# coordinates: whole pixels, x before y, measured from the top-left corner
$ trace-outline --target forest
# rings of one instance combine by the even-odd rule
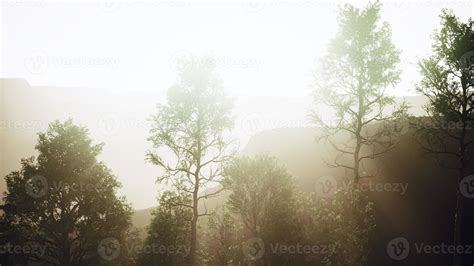
[[[36,155],[26,153],[16,164],[18,168],[3,176],[6,186],[0,202],[0,265],[326,265],[474,265],[474,137],[474,21],[461,19],[450,9],[439,10],[438,29],[432,34],[430,55],[416,62],[420,78],[413,88],[425,101],[422,115],[409,114],[410,103],[388,93],[402,81],[400,61],[401,51],[393,40],[391,27],[381,14],[382,3],[377,1],[358,7],[350,4],[340,5],[337,14],[337,32],[327,43],[326,52],[311,71],[310,95],[313,106],[306,111],[309,127],[256,133],[243,150],[231,133],[236,124],[234,96],[228,93],[212,58],[205,56],[182,57],[176,65],[177,80],[167,89],[166,102],[157,103],[155,112],[147,114],[151,126],[147,134],[147,150],[139,160],[160,172],[154,181],[163,190],[157,191],[151,214],[144,226],[137,225],[133,218],[137,211],[126,197],[118,193],[123,186],[115,172],[100,156],[108,143],[94,140],[89,129],[74,118],[49,120],[47,129],[37,133],[34,147]],[[127,152],[120,153],[125,165],[129,159]],[[316,147],[317,154],[308,148],[310,144]]]

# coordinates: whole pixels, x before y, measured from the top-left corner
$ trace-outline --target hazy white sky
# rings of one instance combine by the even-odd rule
[[[220,73],[227,87],[235,94],[285,96],[307,96],[315,59],[324,53],[328,41],[336,30],[336,11],[341,1],[318,0],[312,1],[236,1],[228,3],[179,0],[139,1],[120,1],[104,0],[77,2],[67,2],[40,0],[0,0],[2,11],[2,32],[1,77],[25,77],[32,85],[69,86],[138,90],[166,90],[175,80],[174,62],[176,58],[197,55],[214,55]],[[431,43],[430,35],[439,24],[438,16],[442,7],[452,8],[459,17],[466,19],[472,16],[473,10],[471,1],[427,1],[384,1],[382,18],[392,25],[394,42],[402,51],[403,82],[398,87],[398,95],[413,92],[413,84],[418,78],[415,64],[423,56],[429,53]],[[365,1],[352,1],[357,5],[365,4]]]

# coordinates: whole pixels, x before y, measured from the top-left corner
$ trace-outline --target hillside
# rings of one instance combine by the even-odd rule
[[[128,198],[133,202],[156,202],[157,186],[154,181],[159,172],[155,167],[145,163],[144,155],[149,146],[146,140],[148,132],[146,117],[154,111],[156,103],[161,101],[164,96],[157,93],[114,93],[110,91],[83,88],[33,87],[23,80],[1,80],[1,93],[0,118],[2,125],[0,132],[0,173],[3,177],[9,172],[18,168],[20,158],[33,155],[37,132],[45,129],[49,121],[71,117],[80,123],[93,128],[91,134],[97,141],[106,143],[104,153],[101,157],[111,168],[129,191],[120,191],[126,195],[131,191],[138,192]],[[368,166],[378,170],[373,182],[384,183],[402,183],[408,186],[407,194],[393,193],[374,193],[370,195],[375,203],[378,227],[372,237],[374,254],[371,259],[375,265],[391,265],[384,254],[386,242],[397,236],[404,236],[410,239],[436,243],[450,243],[456,183],[456,173],[440,167],[424,154],[409,131],[401,140],[395,149]],[[342,171],[328,167],[325,160],[331,158],[332,151],[320,142],[316,142],[317,129],[301,126],[307,105],[303,100],[293,99],[286,102],[282,99],[273,99],[258,107],[262,99],[246,99],[239,103],[246,116],[238,118],[239,139],[246,144],[241,151],[244,156],[264,153],[274,156],[284,165],[293,176],[297,190],[312,191],[318,178],[325,175],[342,176]],[[136,227],[143,228],[149,223],[153,208],[139,209],[133,214],[133,222]],[[423,99],[419,97],[407,97],[406,101],[413,106],[411,113],[417,115],[422,114]],[[222,194],[206,202],[207,209],[214,210],[226,202],[227,193]],[[413,263],[431,261],[448,263],[449,256],[440,255],[422,259],[416,255],[410,257]],[[0,184],[0,192],[5,190],[3,178]],[[101,124],[103,118],[112,124]],[[467,234],[474,234],[468,227]],[[299,119],[292,120],[293,115]]]
[[[163,102],[166,97],[166,88],[161,88],[153,91],[136,88],[132,90],[119,90],[99,88],[36,86],[23,79],[0,79],[0,176],[4,176],[10,172],[19,169],[21,158],[34,155],[38,132],[46,130],[48,123],[57,119],[62,120],[73,118],[74,122],[87,127],[92,138],[99,143],[106,143],[100,157],[113,171],[124,187],[119,193],[126,196],[136,209],[148,208],[156,204],[157,191],[164,189],[155,183],[156,177],[160,174],[160,170],[145,161],[145,154],[152,146],[147,140],[149,133],[149,119],[156,111],[156,105]],[[303,98],[278,98],[248,97],[242,96],[235,100],[236,123],[233,135],[244,145],[252,135],[258,132],[281,126],[285,127],[304,123],[310,100]],[[0,194],[5,190],[4,179],[0,178]]]
[[[391,265],[392,261],[385,254],[386,243],[397,236],[403,236],[413,241],[429,243],[451,243],[452,227],[452,221],[455,198],[457,172],[440,167],[428,156],[421,149],[413,137],[412,131],[402,137],[396,148],[373,163],[372,168],[377,170],[377,174],[371,182],[385,184],[405,184],[407,189],[404,194],[400,191],[382,192],[372,192],[368,193],[375,204],[377,227],[372,237],[371,243],[375,252],[371,257],[372,265]],[[317,131],[313,129],[294,129],[273,130],[260,133],[251,138],[248,144],[243,150],[242,154],[251,155],[264,153],[277,157],[281,163],[285,165],[294,178],[296,185],[300,190],[311,191],[315,189],[315,185],[318,178],[325,175],[343,176],[340,170],[328,168],[323,158],[330,158],[330,151],[322,144],[315,141]],[[430,256],[413,254],[410,258],[410,265],[429,262],[448,265],[450,257],[448,255]],[[135,212],[135,220],[142,226],[149,216],[149,210]],[[211,200],[211,205],[216,206],[225,202],[225,194]],[[472,230],[466,231],[471,234]]]

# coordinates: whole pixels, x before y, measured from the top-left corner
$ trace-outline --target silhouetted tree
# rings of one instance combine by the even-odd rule
[[[391,42],[391,31],[388,23],[379,23],[381,4],[377,1],[361,10],[347,4],[340,10],[339,19],[339,30],[336,36],[330,42],[327,55],[321,61],[320,69],[316,74],[314,95],[316,104],[320,104],[335,117],[334,121],[328,121],[323,119],[322,115],[315,111],[311,115],[313,121],[323,129],[322,138],[326,139],[339,154],[330,164],[335,167],[341,167],[352,172],[354,184],[363,176],[366,169],[361,169],[365,160],[375,158],[387,152],[394,144],[393,134],[398,125],[393,123],[393,119],[403,116],[406,112],[407,106],[403,104],[393,110],[386,108],[394,104],[394,98],[387,95],[386,89],[396,84],[400,78],[400,71],[397,67],[399,60],[399,52]],[[343,132],[351,138],[351,142],[336,143],[330,138],[339,132]],[[363,154],[364,148],[373,150]],[[349,164],[341,159],[351,160]],[[393,115],[386,115],[391,111]]]
[[[116,191],[120,184],[105,164],[96,159],[102,149],[102,144],[95,145],[89,137],[87,129],[73,124],[71,120],[63,122],[56,121],[50,124],[46,132],[40,133],[36,147],[39,154],[37,158],[33,157],[21,160],[21,170],[13,172],[6,176],[7,191],[5,192],[2,221],[9,230],[1,237],[12,245],[36,247],[36,251],[23,254],[28,260],[49,265],[78,265],[108,263],[99,257],[98,246],[101,240],[110,237],[120,240],[124,237],[130,225],[131,208],[126,204],[125,199],[116,196]]]
[[[159,182],[170,182],[175,189],[189,194],[191,198],[191,204],[182,204],[192,210],[191,231],[191,252],[189,256],[189,264],[195,263],[197,243],[197,219],[209,213],[199,213],[198,209],[199,201],[216,195],[222,190],[217,190],[208,194],[201,194],[205,189],[217,184],[221,173],[222,164],[229,160],[231,156],[228,152],[230,142],[226,140],[225,134],[233,125],[233,117],[231,116],[232,102],[226,95],[219,80],[215,77],[213,61],[205,59],[183,63],[179,73],[179,78],[177,84],[169,89],[166,104],[159,106],[158,114],[153,117],[153,126],[149,140],[153,142],[153,146],[158,151],[148,153],[148,160],[165,170],[165,174],[158,178]],[[159,155],[160,151],[167,151],[173,156],[169,160],[165,160]]]
[[[455,158],[455,165],[443,159],[442,166],[459,170],[458,183],[466,176],[468,167],[473,157],[471,146],[474,142],[472,127],[474,120],[474,96],[472,75],[474,50],[474,33],[472,29],[473,21],[462,22],[450,12],[444,10],[441,15],[441,29],[434,34],[433,55],[419,62],[422,78],[417,90],[429,99],[426,109],[430,119],[419,125],[422,139],[421,143],[426,151],[442,158]],[[462,244],[462,220],[464,205],[462,196],[458,185],[454,222],[455,226],[454,233],[454,245]],[[461,265],[460,256],[454,254],[454,265]]]

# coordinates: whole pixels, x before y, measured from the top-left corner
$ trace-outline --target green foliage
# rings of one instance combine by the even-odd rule
[[[400,51],[396,49],[391,40],[391,29],[387,22],[380,23],[380,13],[381,5],[378,1],[361,10],[347,4],[340,10],[339,17],[339,31],[329,44],[327,60],[323,63],[329,68],[326,69],[327,77],[334,77],[333,82],[340,81],[342,85],[346,81],[347,86],[359,86],[368,93],[367,97],[376,97],[380,95],[380,90],[390,85],[396,84],[400,78],[400,71],[397,66],[399,62],[399,55]],[[383,98],[384,102],[389,98]]]
[[[299,192],[295,196],[295,191],[291,184],[291,178],[284,168],[280,166],[274,158],[266,156],[236,158],[225,170],[225,187],[231,191],[228,202],[229,209],[241,217],[238,221],[232,222],[232,216],[220,216],[217,228],[222,232],[236,222],[242,223],[244,227],[241,236],[241,243],[253,237],[261,238],[265,245],[265,255],[255,263],[275,265],[283,262],[292,265],[360,265],[367,259],[368,251],[368,236],[375,226],[373,203],[369,202],[367,197],[357,190],[346,190],[352,185],[343,186],[331,197],[326,198],[310,193]],[[278,245],[292,246],[321,247],[323,251],[315,253],[308,253],[282,254],[271,249]],[[236,260],[244,263],[250,263],[245,256],[240,259],[237,255]],[[214,234],[222,238],[222,234]],[[215,223],[210,224],[215,227]]]
[[[236,265],[238,261],[242,261],[242,255],[241,244],[243,240],[241,235],[242,231],[241,224],[237,222],[233,216],[223,208],[222,212],[211,215],[208,222],[208,229],[206,245],[206,258],[208,265]]]
[[[474,123],[474,77],[473,72],[474,40],[473,21],[462,22],[449,11],[445,10],[441,13],[441,29],[434,34],[433,54],[428,58],[421,61],[419,65],[422,78],[417,90],[429,100],[426,109],[429,116],[430,127],[420,126],[418,132],[421,144],[426,151],[435,157],[441,166],[459,171],[458,183],[468,174],[468,170],[474,156],[472,148],[474,141],[474,135],[471,128]],[[464,199],[458,187],[454,220],[454,245],[461,244],[463,236],[463,225]],[[453,265],[462,265],[461,256],[453,254]],[[462,65],[467,61],[468,65]]]
[[[298,212],[297,217],[298,228],[301,234],[300,241],[309,245],[317,243],[329,246],[329,252],[305,259],[317,263],[323,262],[326,265],[364,265],[363,262],[367,259],[368,251],[368,238],[369,234],[375,227],[375,221],[373,209],[373,203],[369,202],[367,197],[358,191],[350,191],[341,187],[330,197],[320,197],[312,193],[300,193],[297,199]]]
[[[398,67],[400,51],[392,44],[390,27],[387,22],[380,23],[380,2],[374,2],[361,9],[346,4],[339,12],[339,31],[329,44],[327,55],[322,59],[315,84],[315,103],[336,115],[335,121],[326,121],[317,111],[312,114],[313,121],[321,128],[323,133],[320,137],[328,141],[338,155],[327,163],[333,167],[339,167],[349,171],[352,182],[357,183],[366,175],[371,176],[369,169],[364,169],[364,162],[385,154],[396,145],[398,136],[402,133],[400,124],[407,115],[408,106],[404,103],[396,107],[394,99],[385,91],[399,82],[401,72]],[[338,191],[332,199],[317,199],[314,208],[303,203],[303,213],[297,217],[305,217],[306,222],[300,222],[304,229],[304,235],[309,242],[319,239],[334,246],[334,252],[324,256],[323,261],[329,265],[362,265],[366,259],[368,246],[368,235],[375,225],[372,210],[372,204],[351,185],[349,191]],[[348,137],[348,141],[333,141],[337,133],[339,137]]]
[[[148,152],[147,159],[164,170],[164,175],[158,178],[159,182],[171,183],[174,189],[181,193],[186,193],[191,199],[191,203],[182,205],[192,210],[191,227],[191,251],[188,264],[196,264],[197,238],[197,222],[200,217],[209,213],[198,213],[199,201],[217,195],[221,190],[206,194],[200,194],[202,190],[218,184],[222,171],[222,164],[226,163],[231,157],[229,150],[230,143],[226,138],[226,134],[233,125],[232,108],[232,101],[226,95],[219,81],[215,76],[214,70],[215,66],[208,59],[185,62],[180,70],[177,84],[169,89],[167,103],[158,107],[158,112],[153,118],[150,140],[156,150]],[[159,155],[164,151],[172,153],[172,158],[166,161]]]
[[[466,23],[461,22],[456,16],[444,9],[441,15],[441,29],[434,34],[433,55],[428,58],[421,61],[419,65],[422,78],[417,88],[419,92],[428,98],[429,103],[425,108],[436,128],[448,138],[460,139],[462,132],[460,129],[472,126],[473,117],[474,97],[472,90],[472,74],[466,69],[462,68],[461,61],[463,55],[474,52],[474,33],[472,29],[473,22],[470,20]],[[458,123],[458,128],[448,127],[439,127],[452,122]]]
[[[144,247],[150,252],[144,252],[140,259],[140,265],[182,265],[185,263],[187,254],[185,252],[177,252],[172,254],[168,254],[159,252],[159,247],[170,247],[174,248],[182,247],[182,251],[190,247],[190,224],[192,216],[192,212],[189,208],[183,207],[183,204],[189,204],[191,200],[187,196],[168,191],[163,193],[160,199],[158,208],[154,211],[151,223],[148,229],[148,235],[144,243]]]
[[[263,239],[265,243],[278,244],[276,243],[291,244],[297,242],[298,237],[295,219],[295,203],[293,192],[292,179],[286,169],[278,165],[276,159],[265,155],[261,155],[253,158],[247,157],[236,158],[233,162],[226,167],[224,175],[224,186],[231,191],[228,202],[230,210],[240,215],[241,220],[245,228],[244,234],[246,238],[258,237]],[[276,259],[277,255],[266,252],[264,259],[268,263]]]
[[[329,44],[327,54],[322,60],[315,79],[315,89],[314,94],[315,104],[336,115],[336,120],[327,122],[316,110],[312,115],[313,121],[324,130],[321,137],[329,141],[336,151],[345,156],[353,158],[353,164],[341,163],[337,157],[332,165],[336,167],[343,167],[353,172],[356,181],[362,176],[360,166],[364,160],[371,159],[381,155],[393,147],[394,143],[393,119],[406,116],[407,106],[403,104],[388,111],[387,108],[394,105],[394,98],[387,95],[386,89],[390,86],[397,84],[400,78],[400,71],[398,67],[400,51],[396,49],[391,40],[391,31],[387,22],[380,23],[380,2],[374,2],[361,10],[347,4],[340,10],[339,19],[339,31]],[[349,135],[354,143],[334,143],[331,138],[339,131]],[[371,153],[366,156],[362,156],[361,151],[365,148],[374,148]],[[387,115],[387,111],[393,114]]]
[[[278,219],[272,219],[288,210],[290,206],[292,195],[291,177],[286,170],[278,165],[276,159],[264,155],[253,158],[247,157],[236,158],[225,170],[223,185],[232,192],[229,198],[228,204],[231,210],[240,214],[246,227],[254,236],[258,236],[262,234],[262,229],[276,223]]]
[[[214,178],[220,163],[229,158],[224,152],[229,143],[224,139],[224,133],[233,127],[232,102],[226,95],[219,80],[215,77],[214,66],[204,59],[203,61],[193,61],[187,64],[180,70],[178,83],[169,89],[166,104],[158,105],[158,112],[153,118],[153,125],[149,139],[156,149],[165,149],[171,151],[175,157],[172,164],[164,161],[157,152],[148,152],[148,160],[166,170],[165,175],[159,177],[159,181],[170,181],[171,177],[179,188],[185,188],[192,190],[196,182],[184,179],[178,182],[179,178],[194,174],[202,168],[206,167],[212,175],[210,179]]]
[[[435,32],[433,37],[434,41],[433,48],[434,56],[441,60],[440,65],[444,65],[448,67],[452,70],[460,70],[460,58],[467,52],[473,51],[474,46],[473,42],[474,38],[472,28],[473,22],[471,18],[466,22],[462,22],[450,11],[444,9],[441,13],[440,17],[441,21],[441,29]]]
[[[57,265],[78,265],[90,262],[100,263],[104,261],[99,256],[97,251],[99,242],[104,238],[113,237],[120,240],[124,238],[130,223],[131,209],[124,199],[116,196],[116,191],[120,184],[107,167],[96,158],[101,151],[103,145],[94,145],[88,135],[87,129],[73,124],[71,120],[62,123],[58,121],[50,124],[47,131],[39,134],[38,142],[36,149],[39,153],[37,160],[33,157],[21,160],[21,170],[13,172],[6,176],[7,190],[4,199],[2,222],[6,224],[8,229],[3,240],[20,246],[32,241],[46,248],[44,254],[24,254],[28,260]]]

